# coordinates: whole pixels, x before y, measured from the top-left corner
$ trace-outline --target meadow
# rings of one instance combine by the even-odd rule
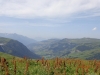
[[[26,57],[22,58],[12,57],[12,59],[8,59],[3,57],[0,57],[0,75],[100,75],[100,60],[90,60],[76,59],[66,58],[62,58],[46,59],[43,58],[38,60],[29,59]]]

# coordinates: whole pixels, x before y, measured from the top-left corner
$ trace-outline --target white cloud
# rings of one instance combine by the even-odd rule
[[[73,15],[84,14],[88,13],[88,15],[96,15],[96,13],[99,14],[100,17],[100,0],[0,0],[0,15],[3,16],[19,17],[20,18],[32,18],[41,17],[50,18],[54,18],[69,17]]]
[[[97,30],[97,27],[95,27],[92,29],[93,31]]]

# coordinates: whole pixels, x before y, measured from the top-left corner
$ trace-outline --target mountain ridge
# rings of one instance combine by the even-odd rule
[[[96,50],[99,54],[100,52],[99,48],[100,50],[100,39],[91,38],[87,38],[73,39],[63,38],[65,39],[62,39],[56,40],[56,43],[54,39],[53,41],[47,40],[44,42],[44,41],[36,43],[35,45],[35,43],[28,46],[29,49],[37,54],[45,57],[46,58],[62,57],[78,58],[90,59],[91,57],[91,60],[93,56],[94,57],[96,58],[95,53],[97,52],[95,52]],[[94,53],[94,54],[92,53],[93,51]],[[89,56],[90,55],[92,56]],[[99,58],[100,60],[100,57]]]
[[[10,34],[12,33],[0,33],[0,37],[3,37],[13,39],[18,41],[22,43],[27,46],[28,45],[32,43],[38,42],[36,40],[29,38],[25,36],[14,33]]]
[[[21,43],[19,41],[7,38],[0,37],[0,43],[5,43],[1,45],[0,46],[0,52],[8,53],[9,54],[20,57],[24,57],[25,56],[31,58],[39,58],[41,57],[32,52],[25,46]],[[9,41],[8,42],[8,40],[9,40]]]

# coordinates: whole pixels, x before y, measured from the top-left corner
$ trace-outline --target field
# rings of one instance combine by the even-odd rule
[[[0,75],[100,75],[100,61],[98,60],[88,60],[76,59],[62,58],[58,58],[45,60],[44,58],[37,60],[29,59],[26,57],[22,58],[12,57],[12,59],[8,59],[3,57],[0,57]]]

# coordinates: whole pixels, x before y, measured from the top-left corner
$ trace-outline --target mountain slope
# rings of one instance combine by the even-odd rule
[[[12,59],[14,56],[11,55],[3,52],[0,52],[0,57],[3,57],[7,59]]]
[[[67,38],[60,40],[56,40],[56,41],[54,40],[50,41],[52,40],[48,40],[44,42],[45,41],[40,42],[35,44],[35,43],[28,46],[29,49],[37,54],[38,54],[45,57],[46,58],[61,57],[66,57],[77,58],[92,59],[92,58],[100,59],[100,57],[98,58],[98,54],[96,53],[100,53],[100,39],[88,38],[74,39],[68,39]]]
[[[0,37],[3,37],[13,39],[18,41],[24,44],[24,45],[28,45],[32,43],[36,42],[36,40],[29,38],[25,36],[20,35],[15,33],[14,34],[4,33],[0,33]]]
[[[0,38],[0,40],[3,40],[1,41],[0,42],[1,46],[0,44],[0,52],[4,52],[15,56],[22,57],[27,56],[25,57],[34,58],[40,58],[40,56],[36,55],[36,54],[31,52],[28,48],[21,43],[15,40],[10,39],[6,38]]]

